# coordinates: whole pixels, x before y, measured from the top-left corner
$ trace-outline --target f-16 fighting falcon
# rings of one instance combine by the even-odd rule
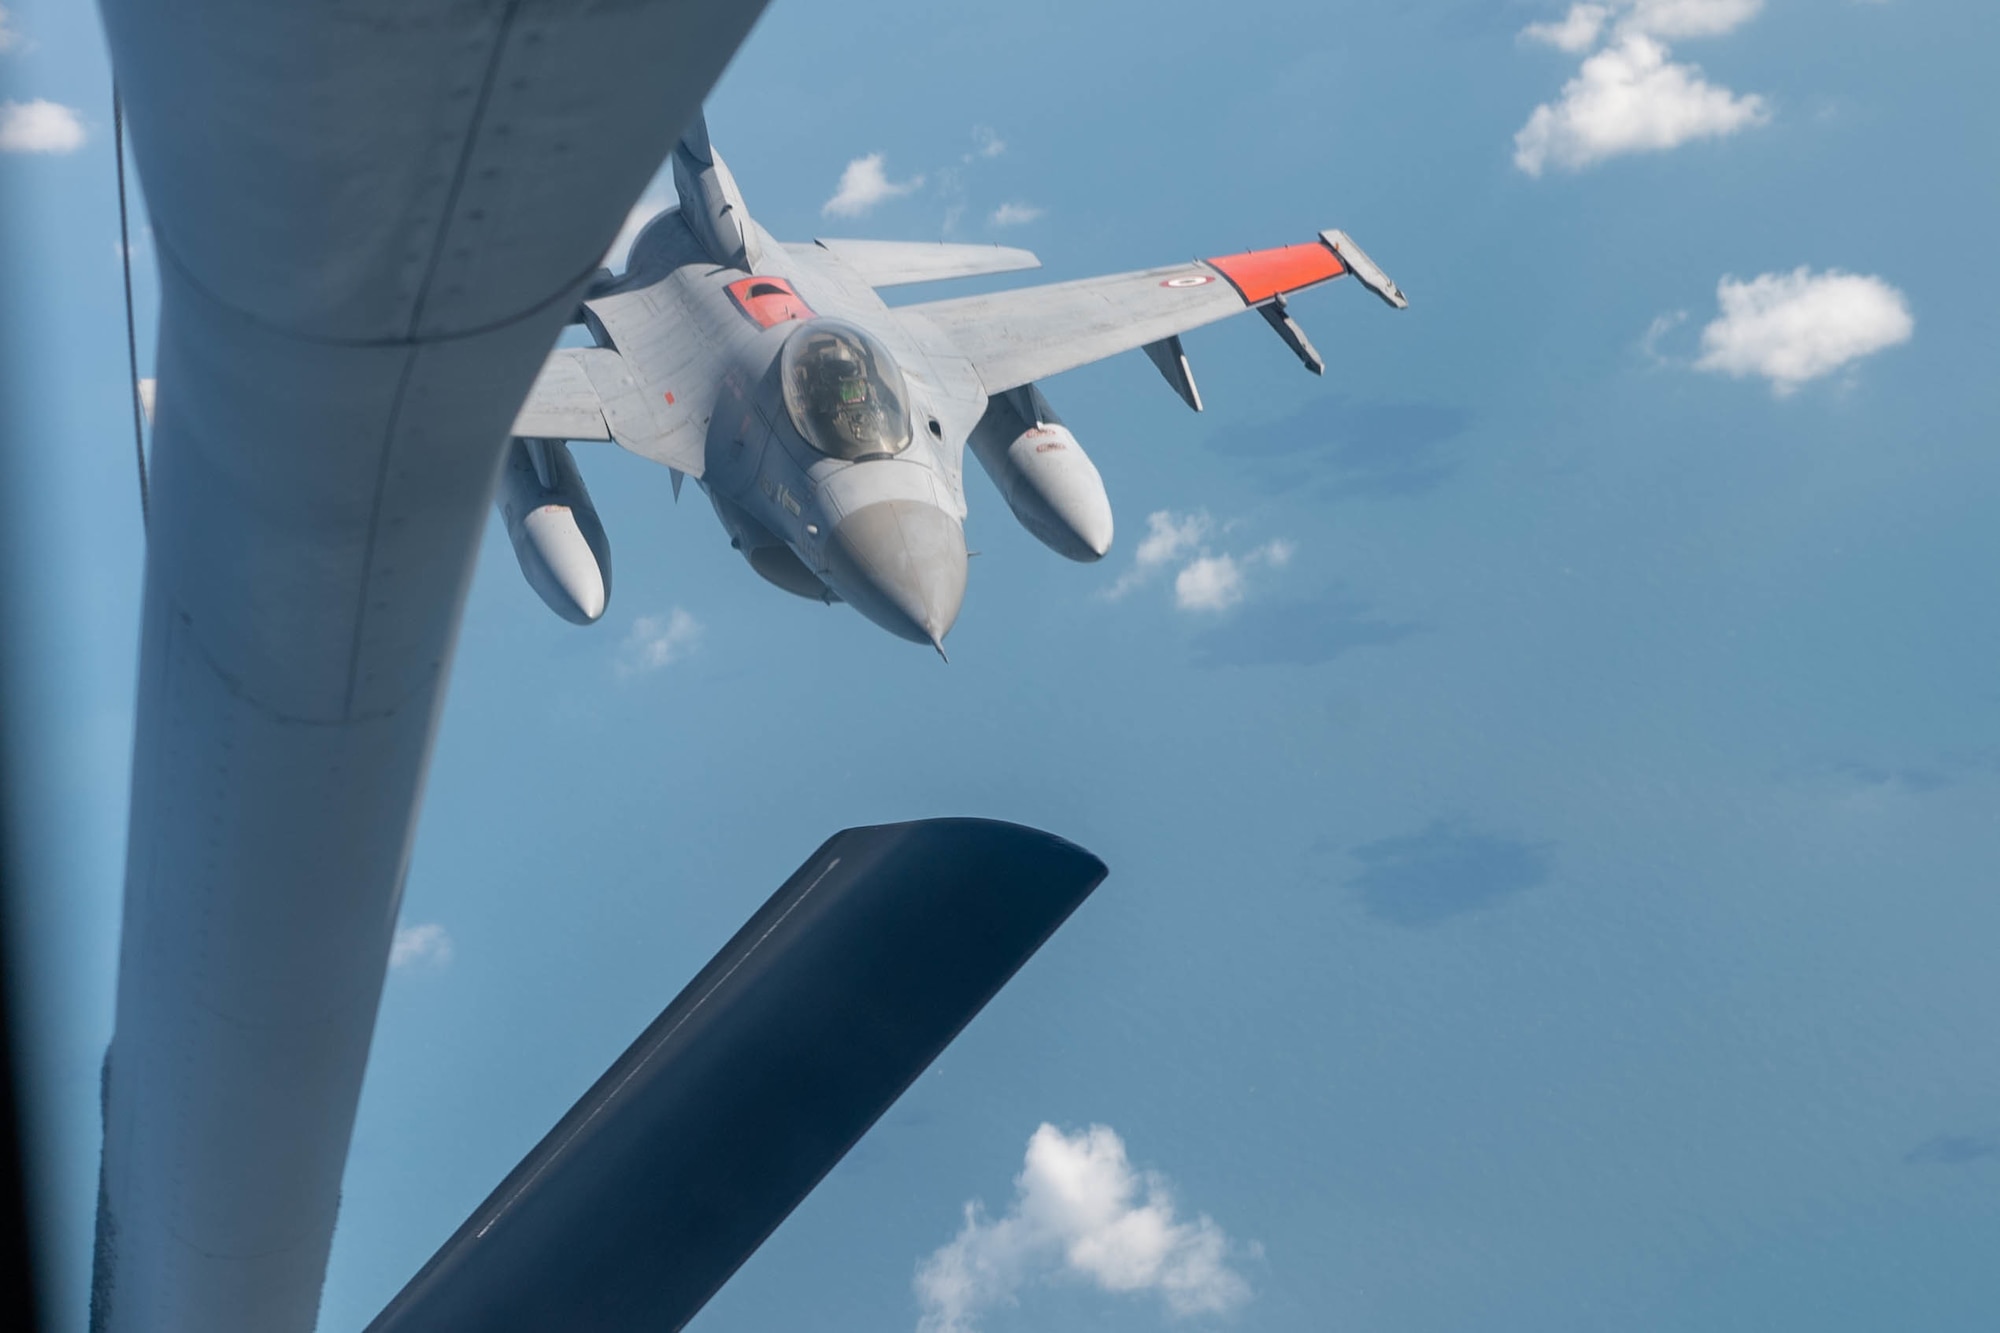
[[[680,206],[660,213],[637,238],[623,275],[600,274],[577,312],[597,346],[559,349],[549,360],[517,420],[497,501],[527,580],[557,614],[581,625],[603,615],[611,586],[608,542],[565,441],[607,439],[673,470],[676,495],[685,476],[701,483],[734,545],[765,580],[807,599],[846,602],[894,635],[938,648],[957,617],[968,578],[962,457],[968,444],[1024,527],[1051,549],[1075,561],[1096,561],[1110,549],[1114,520],[1099,472],[1036,385],[1038,379],[1140,347],[1193,410],[1202,407],[1179,334],[1255,307],[1311,372],[1324,364],[1286,308],[1287,293],[1349,274],[1395,309],[1408,304],[1398,288],[1343,231],[1323,231],[1318,241],[1105,277],[890,308],[877,289],[902,284],[1038,267],[1032,253],[994,246],[838,240],[780,244],[750,218],[737,185],[698,119],[671,157]]]

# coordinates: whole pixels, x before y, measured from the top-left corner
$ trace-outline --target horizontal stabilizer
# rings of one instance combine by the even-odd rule
[[[1040,259],[1028,250],[997,245],[828,239],[818,239],[813,244],[839,258],[875,288],[1034,269],[1040,267]]]
[[[585,369],[583,355],[600,349],[566,348],[553,353],[538,376],[510,432],[514,437],[568,440],[607,440],[611,438],[599,396]]]
[[[985,820],[943,819],[849,830],[834,836],[756,913],[369,1326],[369,1333],[545,1333],[553,1329],[680,1329],[1101,881],[1106,867],[1087,852],[1044,832]]]

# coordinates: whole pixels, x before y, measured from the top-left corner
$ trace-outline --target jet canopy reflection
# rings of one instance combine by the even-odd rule
[[[898,367],[881,343],[858,327],[839,321],[819,318],[800,327],[784,346],[781,369],[786,405],[794,424],[809,444],[829,457],[851,460],[898,455],[909,446],[912,436],[906,384]]]

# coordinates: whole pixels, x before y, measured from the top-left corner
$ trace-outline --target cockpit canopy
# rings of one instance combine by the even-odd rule
[[[909,446],[912,437],[906,383],[886,348],[863,330],[836,320],[819,319],[803,324],[790,338],[782,351],[781,370],[786,406],[797,429],[812,446],[831,457],[848,460],[899,454]]]

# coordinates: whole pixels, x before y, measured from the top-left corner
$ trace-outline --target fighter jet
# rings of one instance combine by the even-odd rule
[[[1313,374],[1325,365],[1287,309],[1287,294],[1349,274],[1395,309],[1408,305],[1397,285],[1343,231],[1323,231],[1316,241],[1110,276],[890,308],[883,287],[1039,267],[1032,253],[997,246],[843,240],[778,243],[751,218],[736,182],[698,119],[670,159],[680,205],[653,218],[634,243],[624,273],[593,281],[575,316],[596,346],[559,348],[549,359],[517,419],[496,502],[527,581],[558,615],[584,625],[603,615],[610,592],[610,546],[566,441],[608,440],[671,469],[676,496],[686,476],[700,483],[735,547],[763,579],[802,598],[847,603],[890,633],[942,652],[967,587],[963,458],[968,445],[1024,527],[1050,549],[1074,561],[1097,561],[1111,548],[1114,516],[1099,472],[1037,385],[1041,378],[1141,347],[1191,409],[1202,405],[1179,335],[1254,307]]]

